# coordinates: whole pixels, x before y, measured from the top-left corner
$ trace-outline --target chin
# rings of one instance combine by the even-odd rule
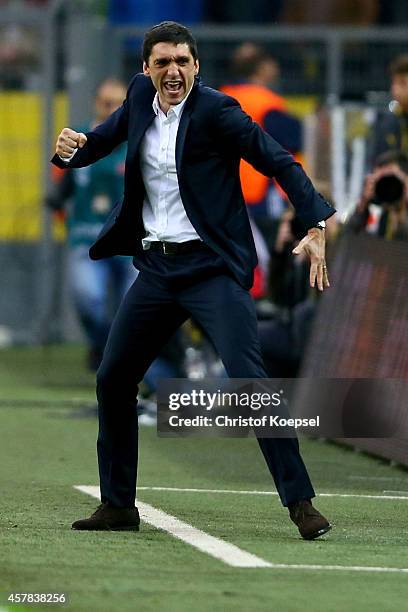
[[[180,104],[183,100],[185,96],[183,95],[184,96],[180,96],[176,99],[169,100],[169,104],[172,105],[176,105]]]

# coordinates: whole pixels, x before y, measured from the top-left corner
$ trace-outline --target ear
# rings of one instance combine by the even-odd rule
[[[150,76],[150,70],[146,62],[143,62],[143,72],[145,76]]]
[[[194,72],[196,76],[197,75],[199,71],[199,63],[198,58],[195,62],[195,68]]]

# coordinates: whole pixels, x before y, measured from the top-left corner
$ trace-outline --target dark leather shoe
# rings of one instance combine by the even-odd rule
[[[328,532],[331,528],[331,526],[327,519],[319,512],[313,506],[310,500],[303,500],[289,506],[289,512],[291,520],[297,525],[299,532],[303,539],[310,540],[316,539]]]
[[[133,508],[120,508],[112,506],[107,503],[101,503],[94,513],[88,518],[75,521],[72,525],[72,529],[81,530],[100,530],[123,531],[139,531],[140,519],[137,507]]]

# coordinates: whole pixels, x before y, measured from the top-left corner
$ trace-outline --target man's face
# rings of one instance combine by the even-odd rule
[[[177,105],[183,100],[193,85],[195,75],[198,74],[199,67],[198,60],[194,60],[188,45],[185,43],[176,45],[172,43],[160,42],[153,46],[151,54],[149,58],[148,63],[144,62],[143,67],[144,74],[150,77],[159,95],[160,105],[165,114],[172,105]]]
[[[398,74],[393,76],[392,81],[391,88],[391,92],[394,99],[398,101],[401,106],[404,110],[408,111],[408,74]]]
[[[121,105],[126,95],[126,89],[119,84],[107,83],[101,86],[98,91],[95,98],[95,112],[97,120],[102,122]]]

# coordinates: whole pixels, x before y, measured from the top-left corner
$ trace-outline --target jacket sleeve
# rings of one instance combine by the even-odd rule
[[[117,146],[127,139],[127,102],[125,101],[121,107],[108,117],[106,121],[95,128],[93,131],[86,133],[87,138],[87,142],[82,148],[78,150],[69,162],[64,162],[56,153],[51,161],[55,165],[61,168],[77,168],[87,166],[106,156]]]
[[[313,227],[317,222],[328,218],[335,213],[335,209],[317,192],[300,164],[294,160],[293,156],[268,134],[244,112],[236,100],[224,95],[221,99],[221,107],[216,115],[217,131],[230,150],[236,153],[261,173],[276,180],[288,196],[296,210],[297,215],[306,228]]]
[[[299,119],[284,111],[276,110],[272,110],[265,115],[263,122],[264,130],[286,149],[293,154],[299,153],[303,149],[302,136],[302,125]]]
[[[56,153],[50,162],[61,168],[77,168],[89,165],[108,155],[112,150],[127,139],[128,131],[129,95],[135,81],[136,77],[130,83],[126,98],[121,107],[109,116],[106,121],[96,127],[93,131],[86,133],[87,141],[83,148],[78,150],[69,162],[64,162]]]

